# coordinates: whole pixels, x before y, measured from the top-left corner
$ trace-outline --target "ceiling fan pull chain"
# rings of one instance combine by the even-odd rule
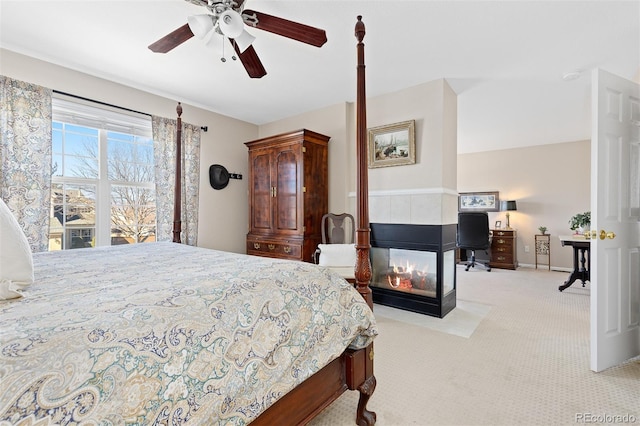
[[[236,58],[235,54],[232,54],[232,60],[235,60],[233,61],[237,60],[237,56]],[[232,42],[232,43],[234,46],[234,52],[235,50],[236,43],[234,39]]]
[[[223,41],[227,38],[224,36],[222,38],[222,53],[221,62],[226,62],[225,51],[225,41]],[[235,54],[232,54],[231,58],[235,61],[237,58]],[[230,38],[229,40],[233,45],[235,42],[236,41],[232,41]]]

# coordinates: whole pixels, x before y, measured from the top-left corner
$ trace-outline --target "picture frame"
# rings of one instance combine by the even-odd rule
[[[502,227],[502,221],[500,220],[496,220],[495,223],[494,229],[501,229]]]
[[[368,129],[368,164],[369,168],[373,168],[393,166],[415,164],[415,120],[407,121],[375,127]]]
[[[459,212],[494,212],[500,210],[499,193],[498,191],[489,191],[487,192],[471,192],[459,193],[458,206]]]

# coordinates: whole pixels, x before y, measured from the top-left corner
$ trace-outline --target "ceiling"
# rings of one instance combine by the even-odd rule
[[[366,26],[365,49],[367,92],[369,98],[445,77],[458,96],[458,153],[465,153],[588,139],[590,134],[590,92],[591,70],[601,68],[629,79],[640,80],[640,1],[502,1],[246,0],[244,7],[327,30],[328,42],[320,49],[256,29],[248,29],[256,38],[253,45],[268,73],[263,79],[250,79],[239,61],[232,61],[230,44],[225,47],[226,62],[222,63],[222,38],[210,48],[194,37],[165,55],[151,52],[146,46],[186,23],[187,16],[204,13],[206,9],[183,0],[75,1],[0,0],[0,47],[259,125],[331,105],[356,101],[356,40],[353,33],[357,15],[362,15]],[[563,73],[578,71],[578,79],[564,82]]]

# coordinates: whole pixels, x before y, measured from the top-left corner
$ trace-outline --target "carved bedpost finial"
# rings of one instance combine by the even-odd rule
[[[357,19],[358,21],[355,26],[355,35],[358,41],[358,42],[362,42],[364,38],[365,34],[365,26],[363,22],[362,21],[362,16],[358,14]]]
[[[176,110],[178,117],[180,117],[182,113],[182,107],[180,102],[178,102],[178,106],[177,104]]]

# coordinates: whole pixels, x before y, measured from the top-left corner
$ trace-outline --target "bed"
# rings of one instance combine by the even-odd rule
[[[377,333],[369,285],[370,280],[364,76],[364,25],[359,16],[356,29],[358,57],[357,138],[358,173],[355,288],[331,270],[307,263],[235,254],[179,244],[180,228],[180,203],[175,203],[174,241],[33,254],[34,283],[21,292],[21,298],[0,301],[0,425],[99,424],[211,425],[216,424],[305,424],[348,389],[361,392],[354,418],[358,425],[372,425],[377,417],[365,407],[377,384],[373,372],[373,340]],[[180,196],[177,178],[176,199]],[[177,161],[177,177],[181,175]]]

